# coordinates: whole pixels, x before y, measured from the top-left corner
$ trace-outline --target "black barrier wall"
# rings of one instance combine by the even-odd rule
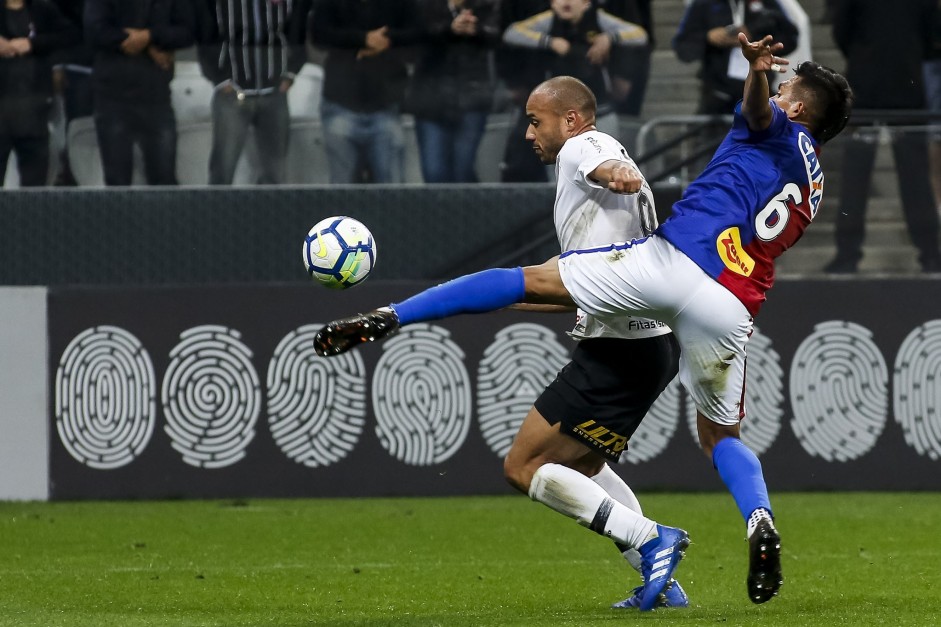
[[[372,280],[442,278],[486,268],[521,250],[523,263],[539,263],[559,252],[552,221],[554,185],[362,186],[72,190],[28,190],[3,193],[0,209],[0,285],[179,284],[290,281],[304,275],[300,247],[309,229],[320,220],[333,215],[351,215],[366,224],[378,241],[378,262]]]
[[[0,210],[0,285],[151,285],[295,281],[302,272],[301,245],[308,230],[321,219],[334,215],[350,215],[365,223],[378,241],[378,263],[372,280],[441,279],[498,265],[523,265],[540,263],[559,252],[552,219],[554,184],[475,185],[351,186],[89,189],[68,190],[50,189],[3,191]],[[668,211],[680,192],[675,186],[654,186],[660,212]]]
[[[275,496],[447,495],[505,492],[501,459],[533,399],[568,358],[570,316],[499,312],[410,326],[391,339],[330,359],[315,357],[310,340],[320,325],[333,318],[401,299],[429,283],[371,281],[351,291],[335,292],[307,284],[132,288],[52,289],[49,294],[50,478],[53,499]],[[941,351],[941,321],[931,305],[941,300],[941,283],[914,279],[864,282],[779,282],[759,318],[749,351],[744,440],[760,454],[770,489],[941,490],[941,421],[937,381]],[[637,489],[721,489],[721,483],[696,444],[693,407],[674,380],[646,418],[618,471]]]

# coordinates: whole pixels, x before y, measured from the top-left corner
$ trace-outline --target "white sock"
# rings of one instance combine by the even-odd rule
[[[759,522],[764,519],[771,521],[773,526],[773,520],[768,510],[764,508],[756,508],[749,517],[747,523],[747,533],[746,537],[749,539],[754,532]]]
[[[598,484],[581,473],[562,465],[549,463],[540,467],[533,476],[529,492],[531,498],[568,517],[575,519],[578,523],[629,547],[638,548],[645,542],[656,535],[656,524],[615,500]]]
[[[609,465],[605,464],[600,472],[590,478],[600,486],[614,499],[640,515],[643,514],[639,500],[627,484]],[[621,551],[624,558],[636,572],[641,573],[641,558],[639,552],[634,548],[628,548]]]

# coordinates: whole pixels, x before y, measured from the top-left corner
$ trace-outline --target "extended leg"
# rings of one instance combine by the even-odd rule
[[[337,355],[363,343],[385,338],[397,331],[401,326],[469,313],[482,313],[497,310],[519,302],[568,305],[574,304],[562,283],[556,257],[540,265],[523,268],[491,269],[458,278],[428,289],[400,303],[329,323],[315,337],[314,344],[316,352],[323,356]]]
[[[720,476],[735,500],[746,523],[750,557],[747,584],[749,598],[755,603],[763,603],[776,596],[783,582],[780,557],[780,536],[774,526],[770,502],[760,463],[757,457],[739,438],[739,425],[721,425],[706,418],[701,412],[697,414],[697,423],[702,448],[711,459]]]

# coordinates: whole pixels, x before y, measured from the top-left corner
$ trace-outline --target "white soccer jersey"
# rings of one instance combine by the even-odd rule
[[[644,182],[641,192],[634,194],[617,194],[609,192],[601,185],[589,179],[588,175],[603,162],[610,160],[624,161],[636,166],[620,143],[610,135],[597,131],[589,131],[568,139],[561,149],[556,162],[557,190],[554,211],[554,221],[562,251],[588,249],[612,243],[647,237],[658,225],[651,188]],[[623,317],[601,321],[578,310],[575,328],[570,334],[577,339],[603,337],[636,338],[657,336],[670,332],[670,328],[660,322],[638,317]]]

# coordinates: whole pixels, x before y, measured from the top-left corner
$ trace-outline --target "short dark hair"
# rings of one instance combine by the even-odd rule
[[[812,111],[813,125],[812,133],[819,143],[823,144],[838,135],[845,127],[850,117],[854,100],[854,94],[847,80],[836,71],[811,61],[804,61],[795,68],[795,75],[800,78],[799,88],[812,100],[814,106]]]

